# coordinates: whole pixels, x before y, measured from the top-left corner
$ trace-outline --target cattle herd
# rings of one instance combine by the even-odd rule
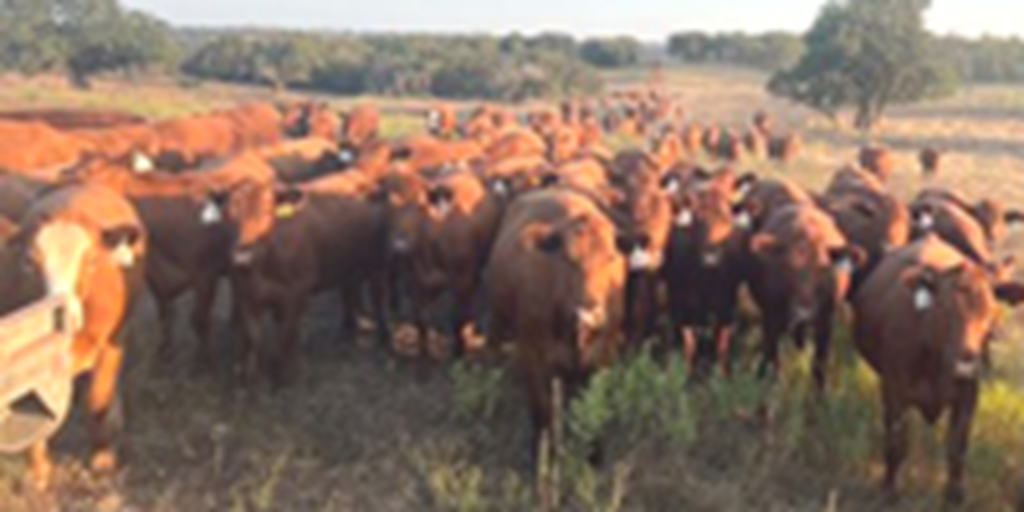
[[[556,380],[571,398],[598,369],[611,365],[623,354],[658,339],[677,345],[692,375],[728,379],[741,290],[747,289],[761,321],[761,372],[766,380],[779,373],[783,338],[813,345],[813,386],[826,393],[833,326],[838,310],[849,305],[858,353],[880,377],[884,417],[884,487],[893,492],[908,448],[907,411],[919,410],[930,423],[949,413],[947,499],[962,500],[964,464],[983,366],[1000,303],[1024,303],[1024,285],[1010,279],[1012,261],[995,253],[1009,223],[1024,221],[1024,215],[990,199],[967,199],[953,190],[926,188],[907,204],[886,189],[893,155],[883,148],[864,148],[851,164],[836,171],[824,191],[811,191],[788,180],[735,171],[739,159],[792,159],[801,149],[798,135],[776,133],[769,116],[758,112],[746,133],[695,125],[672,101],[655,93],[634,93],[517,113],[490,104],[465,112],[439,104],[424,114],[425,132],[392,140],[380,135],[380,112],[369,104],[339,114],[319,103],[261,104],[158,122],[123,116],[54,111],[17,113],[0,120],[0,275],[3,314],[52,294],[70,298],[75,374],[92,374],[87,394],[96,471],[116,467],[117,386],[125,347],[119,331],[146,290],[158,307],[160,351],[174,350],[178,298],[192,294],[191,326],[198,340],[196,362],[210,361],[212,305],[220,284],[231,289],[232,362],[239,385],[247,385],[265,367],[272,386],[286,386],[298,370],[299,349],[308,303],[323,292],[338,294],[340,339],[354,338],[364,317],[384,348],[400,336],[424,344],[430,333],[426,310],[443,298],[444,328],[454,360],[476,350],[509,361],[526,388],[536,451],[553,425]],[[44,487],[52,471],[45,443],[31,449],[31,477]],[[645,136],[650,146],[613,152],[601,142],[611,132]],[[928,147],[920,155],[924,173],[937,173],[942,154]],[[260,348],[267,319],[274,323],[274,342]]]

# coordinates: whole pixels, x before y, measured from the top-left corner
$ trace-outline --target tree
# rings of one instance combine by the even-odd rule
[[[639,61],[643,48],[641,43],[633,38],[623,37],[605,39],[588,39],[579,48],[580,57],[586,62],[600,68],[622,68],[636,65]]]
[[[855,114],[854,126],[862,130],[871,130],[891,104],[913,102],[951,92],[955,79],[950,67],[939,63],[931,37],[924,28],[924,14],[931,0],[832,0],[824,7],[809,32],[804,37],[805,53],[792,68],[776,73],[767,86],[772,93],[807,105],[833,118],[844,108],[852,108]]]

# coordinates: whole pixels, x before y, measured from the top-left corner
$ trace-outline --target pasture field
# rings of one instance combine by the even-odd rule
[[[122,439],[124,467],[113,477],[95,477],[82,464],[89,443],[81,418],[73,417],[54,442],[58,469],[53,492],[43,496],[24,488],[22,457],[0,457],[0,512],[411,511],[534,511],[525,402],[511,376],[490,365],[433,363],[413,359],[397,360],[370,342],[339,342],[336,335],[334,298],[318,301],[309,313],[298,381],[282,392],[270,393],[263,382],[244,392],[232,388],[222,370],[194,370],[191,357],[194,342],[182,321],[174,358],[156,357],[155,315],[148,301],[128,328],[129,360],[123,381],[126,423]],[[856,359],[844,326],[838,336],[831,390],[825,401],[810,395],[806,359],[791,349],[783,378],[770,389],[751,376],[757,329],[739,343],[737,377],[682,392],[676,364],[663,371],[643,357],[612,373],[603,389],[572,413],[574,419],[605,415],[612,419],[601,424],[609,439],[645,439],[634,445],[611,442],[603,464],[596,472],[567,465],[561,480],[568,510],[601,511],[929,512],[941,509],[944,434],[915,421],[912,452],[905,471],[903,500],[892,504],[879,493],[881,428],[875,379]],[[936,183],[1024,208],[1024,86],[969,87],[954,98],[895,109],[875,136],[898,152],[900,165],[891,185],[900,196],[908,197],[925,184],[918,171],[916,152],[928,144],[951,152]],[[685,68],[668,71],[665,84],[678,94],[693,120],[743,128],[758,108],[774,115],[778,129],[800,131],[807,147],[790,165],[745,160],[741,166],[771,175],[783,175],[814,188],[824,185],[831,171],[850,160],[863,140],[857,132],[836,126],[806,110],[766,96],[759,74],[714,68]],[[1024,486],[1024,318],[1006,318],[977,419],[970,461],[967,511],[1009,512],[1009,499]],[[176,116],[269,96],[267,91],[209,84],[99,82],[88,92],[69,89],[59,79],[0,78],[0,109],[48,106],[119,108],[154,117]],[[386,135],[397,136],[419,129],[415,109],[430,100],[383,101]],[[645,421],[629,412],[646,404],[671,405],[671,416]],[[608,75],[614,87],[645,81],[646,70]],[[1024,229],[1012,230],[1004,250],[1024,257]],[[224,291],[218,319],[218,339],[228,339]],[[767,423],[755,419],[759,404],[771,410]],[[341,107],[358,100],[325,98]],[[618,146],[642,141],[616,140]]]

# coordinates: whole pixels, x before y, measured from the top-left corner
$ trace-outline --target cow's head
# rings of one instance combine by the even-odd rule
[[[927,323],[933,326],[936,342],[940,343],[946,374],[958,380],[969,380],[978,378],[981,358],[998,314],[997,302],[1001,301],[1015,306],[1024,302],[1024,284],[1009,281],[993,287],[989,273],[973,263],[966,262],[951,268],[942,270],[918,265],[905,270],[899,279],[901,285],[907,288],[915,311],[928,317]]]
[[[126,225],[100,229],[73,219],[55,217],[39,221],[25,226],[7,242],[7,248],[19,261],[21,277],[28,279],[39,278],[45,286],[46,293],[51,296],[66,296],[71,302],[69,313],[73,328],[80,329],[85,323],[83,300],[92,293],[104,293],[96,278],[98,272],[105,267],[127,269],[135,266],[141,253],[142,230],[138,226]]]
[[[627,189],[620,209],[625,223],[621,228],[617,241],[618,247],[627,257],[630,271],[643,273],[656,272],[661,268],[669,235],[672,228],[673,218],[672,201],[656,183],[636,183]]]
[[[864,250],[854,245],[831,246],[811,232],[791,233],[787,237],[765,232],[759,232],[750,238],[750,250],[758,259],[765,270],[763,274],[772,287],[784,291],[789,300],[788,322],[793,326],[811,321],[822,307],[840,302],[849,289],[853,272],[864,265],[867,257]]]
[[[618,329],[623,287],[625,280],[625,267],[622,256],[615,248],[613,225],[600,214],[584,213],[550,226],[536,227],[535,231],[526,236],[532,238],[535,250],[552,259],[558,268],[558,282],[551,282],[552,293],[565,294],[565,304],[569,309],[555,313],[571,319],[570,324],[575,326],[575,337],[580,354],[584,361],[589,363],[607,360],[613,347],[608,344],[608,333]]]
[[[570,126],[564,125],[559,125],[551,127],[544,137],[547,149],[547,157],[552,163],[565,162],[573,158],[578,152],[580,148],[579,135],[577,131]]]
[[[686,247],[695,252],[701,265],[706,268],[718,268],[728,263],[729,251],[735,248],[733,242],[738,234],[743,233],[735,222],[730,192],[717,187],[696,186],[690,189],[676,205],[674,216],[674,228],[686,241]]]
[[[305,204],[306,194],[297,187],[245,181],[230,189],[211,193],[201,215],[204,222],[209,224],[212,219],[222,223],[229,229],[231,237],[231,256],[233,264],[240,267],[249,267],[258,255],[260,245],[270,234],[279,221],[291,219],[300,213]]]

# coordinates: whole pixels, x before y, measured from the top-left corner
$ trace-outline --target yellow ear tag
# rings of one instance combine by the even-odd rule
[[[285,219],[293,217],[297,211],[295,205],[289,204],[285,204],[277,207],[276,212],[276,216],[279,218]]]

